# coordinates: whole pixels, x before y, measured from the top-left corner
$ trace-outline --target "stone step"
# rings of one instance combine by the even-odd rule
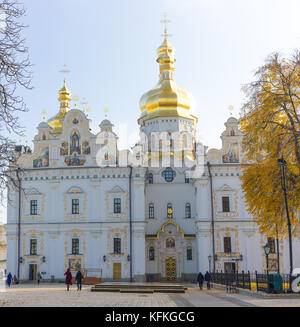
[[[93,292],[111,292],[130,293],[185,293],[185,290],[183,289],[176,289],[172,288],[166,289],[159,289],[153,288],[155,289],[145,288],[102,288],[98,287],[98,288],[93,287],[91,290]]]
[[[170,289],[187,290],[187,287],[182,286],[178,285],[144,285],[126,284],[122,285],[110,284],[104,285],[106,284],[98,284],[93,287],[94,288],[102,288],[112,289],[116,288],[123,289],[161,289]]]

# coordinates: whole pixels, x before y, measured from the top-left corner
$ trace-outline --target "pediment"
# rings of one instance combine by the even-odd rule
[[[118,186],[113,187],[109,192],[110,193],[125,193],[125,192],[121,187],[117,185]]]
[[[84,193],[82,189],[79,187],[74,186],[70,188],[67,192],[69,194],[73,194]]]

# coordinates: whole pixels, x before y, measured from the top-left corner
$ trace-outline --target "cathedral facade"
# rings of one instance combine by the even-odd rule
[[[96,134],[91,132],[87,115],[80,109],[70,109],[71,94],[65,83],[59,94],[59,113],[49,120],[38,125],[33,152],[26,148],[17,147],[18,158],[15,172],[19,172],[20,190],[10,187],[7,215],[7,271],[17,275],[22,280],[35,280],[37,272],[41,272],[44,279],[62,280],[67,267],[74,271],[78,268],[101,274],[103,280],[128,281],[195,280],[198,273],[209,270],[262,272],[266,270],[266,259],[263,248],[267,241],[271,247],[268,264],[269,271],[289,272],[287,241],[269,240],[258,232],[258,227],[247,212],[241,187],[242,165],[247,164],[241,148],[242,137],[237,118],[231,117],[225,122],[225,129],[221,135],[222,149],[209,149],[198,142],[196,137],[197,117],[192,114],[190,96],[186,91],[178,87],[174,79],[175,50],[165,35],[163,43],[157,50],[160,75],[156,86],[141,97],[139,122],[141,139],[131,150],[118,151],[118,136],[114,131],[114,125],[107,119],[103,119]],[[299,266],[300,260],[294,251],[294,267]],[[294,240],[294,249],[299,248],[299,243]]]

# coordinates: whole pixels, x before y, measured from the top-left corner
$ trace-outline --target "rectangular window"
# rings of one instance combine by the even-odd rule
[[[30,255],[37,255],[37,239],[31,239],[30,242]]]
[[[119,198],[114,198],[114,213],[121,213],[121,199]]]
[[[154,204],[150,203],[152,204],[149,204],[149,219],[154,219]]]
[[[270,247],[270,253],[276,253],[275,246],[275,238],[271,237],[268,238],[268,243]]]
[[[72,214],[79,214],[79,199],[72,199]]]
[[[225,196],[227,197],[222,197],[222,211],[225,212],[230,212],[230,210],[229,197]]]
[[[30,214],[33,215],[37,215],[37,200],[31,200],[30,203]]]
[[[78,255],[79,253],[79,239],[77,238],[73,238],[72,241],[72,254],[74,255]]]
[[[188,248],[187,251],[187,260],[192,260],[192,248]]]
[[[231,237],[224,237],[224,252],[227,253],[231,253]]]
[[[120,254],[121,252],[121,239],[119,238],[114,238],[114,253],[116,254]]]

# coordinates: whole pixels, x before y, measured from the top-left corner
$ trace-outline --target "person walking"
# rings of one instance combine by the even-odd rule
[[[203,285],[204,279],[203,275],[200,271],[197,278],[197,282],[198,280],[200,290],[204,289],[203,288]]]
[[[83,278],[82,274],[80,270],[78,270],[76,274],[76,277],[75,277],[77,284],[77,291],[81,291],[82,285],[82,278]]]
[[[15,274],[13,278],[13,283],[17,285],[19,282]]]
[[[10,287],[12,280],[12,276],[10,272],[9,273],[7,277],[7,283],[9,287]]]
[[[209,272],[207,271],[206,270],[205,276],[205,280],[207,283],[207,290],[210,290],[210,286],[211,276]]]
[[[38,272],[37,277],[38,286],[40,283],[40,279],[41,281],[42,277],[40,273],[41,272]]]
[[[72,285],[72,275],[70,270],[68,267],[67,272],[64,273],[65,277],[66,275],[65,280],[65,282],[67,286],[67,291],[69,291],[69,286]]]

